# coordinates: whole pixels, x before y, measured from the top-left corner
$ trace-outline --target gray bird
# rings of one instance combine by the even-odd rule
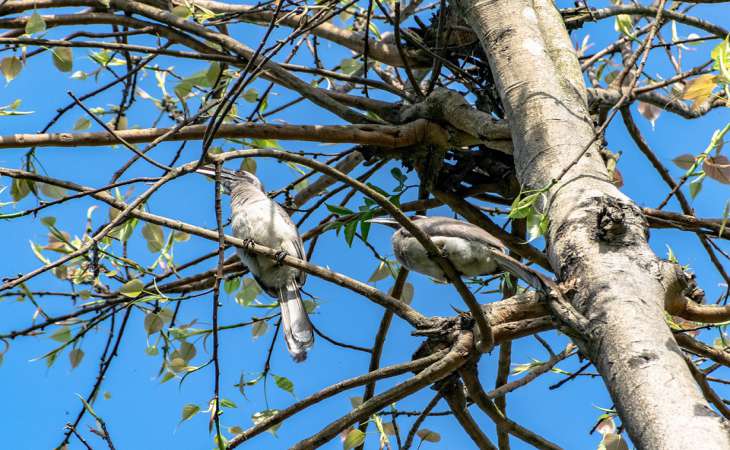
[[[429,235],[434,243],[451,262],[460,273],[465,276],[475,276],[495,273],[498,269],[498,265],[492,256],[495,252],[504,252],[504,247],[501,242],[482,229],[469,223],[446,217],[434,216],[430,217],[420,216],[415,216],[411,218],[416,226]],[[374,218],[371,222],[384,224],[398,228],[392,236],[391,241],[396,258],[402,265],[410,270],[424,274],[441,281],[446,281],[446,276],[437,263],[429,257],[425,249],[410,232],[403,228],[392,218]]]
[[[258,178],[249,172],[243,171],[234,172],[226,170],[221,173],[221,181],[224,188],[231,196],[231,223],[234,237],[244,240],[250,240],[256,243],[279,251],[282,257],[287,254],[306,261],[301,238],[295,225],[288,214],[280,205],[269,198]],[[304,361],[314,342],[313,328],[300,295],[300,289],[305,283],[306,273],[265,256],[256,255],[239,248],[237,252],[239,257],[261,287],[269,295],[278,299],[281,310],[281,322],[288,350],[296,362]],[[197,172],[210,176],[215,176],[215,171],[203,167]]]
[[[483,229],[470,223],[446,217],[434,216],[415,216],[411,219],[416,226],[429,236],[445,257],[449,259],[460,274],[467,276],[489,275],[504,269],[521,278],[529,280],[533,277],[526,273],[523,268],[505,254],[505,247],[499,240]],[[421,273],[441,281],[446,281],[446,276],[438,264],[430,258],[425,249],[410,232],[403,228],[392,218],[374,218],[369,222],[385,224],[397,229],[391,239],[393,250],[398,261],[409,270]]]

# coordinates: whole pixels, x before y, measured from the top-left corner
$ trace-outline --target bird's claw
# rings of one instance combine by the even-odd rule
[[[286,256],[289,255],[283,250],[279,250],[275,255],[275,259],[277,266],[279,266],[283,265],[283,261]]]
[[[248,239],[243,239],[243,247],[244,251],[250,252],[250,251],[253,247],[255,244],[256,243],[252,240],[254,239],[246,238]]]

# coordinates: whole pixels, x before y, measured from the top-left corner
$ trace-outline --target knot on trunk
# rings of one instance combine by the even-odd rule
[[[612,242],[614,241],[626,233],[626,224],[625,222],[626,216],[623,210],[620,206],[613,203],[608,203],[603,205],[600,211],[597,215],[597,229],[598,239],[607,242]]]
[[[648,223],[641,210],[633,204],[625,201],[620,198],[605,195],[599,197],[595,197],[591,200],[596,203],[592,208],[595,212],[596,221],[595,236],[598,241],[615,246],[629,246],[639,244],[648,238]]]

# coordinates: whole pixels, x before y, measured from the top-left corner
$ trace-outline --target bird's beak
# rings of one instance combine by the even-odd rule
[[[216,171],[211,168],[205,167],[201,167],[195,170],[197,171],[195,172],[212,178],[216,177],[215,176],[215,172]]]
[[[371,223],[382,224],[388,226],[392,228],[400,228],[400,224],[394,219],[391,217],[374,217],[374,218],[366,220],[366,222]]]
[[[236,174],[226,169],[221,170],[221,184],[224,194],[230,194],[232,189],[232,185],[236,178]],[[211,167],[207,166],[196,169],[196,173],[198,173],[207,177],[214,180],[215,178],[215,169]]]

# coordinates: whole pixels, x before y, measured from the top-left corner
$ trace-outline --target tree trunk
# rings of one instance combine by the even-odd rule
[[[559,281],[570,288],[566,294],[573,305],[587,320],[584,349],[603,377],[631,439],[637,448],[650,450],[730,449],[730,435],[726,423],[709,406],[695,382],[664,319],[664,302],[678,279],[648,246],[647,223],[639,208],[611,183],[599,151],[599,145],[595,142],[585,154],[550,191],[542,207],[549,218],[548,256]],[[488,58],[510,124],[518,179],[525,190],[545,188],[573,162],[593,140],[595,131],[586,103],[586,90],[576,55],[559,13],[549,0],[457,0],[463,16],[478,35]]]

